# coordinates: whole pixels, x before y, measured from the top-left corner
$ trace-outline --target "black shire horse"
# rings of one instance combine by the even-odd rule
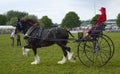
[[[39,57],[37,53],[37,48],[49,46],[53,44],[56,44],[61,47],[64,54],[64,55],[61,61],[58,61],[58,64],[63,64],[65,63],[67,59],[66,57],[68,56],[68,60],[71,60],[69,61],[74,62],[73,55],[72,51],[71,53],[70,51],[70,47],[68,47],[66,46],[67,42],[68,37],[69,39],[69,33],[71,33],[66,30],[59,27],[55,27],[48,29],[43,29],[39,27],[40,25],[36,22],[30,19],[21,19],[23,20],[18,20],[17,23],[15,31],[16,34],[20,32],[21,32],[25,35],[24,37],[26,41],[27,45],[22,48],[23,52],[23,55],[26,55],[27,57],[28,53],[28,49],[31,48],[33,50],[35,58],[35,62],[34,60],[31,64],[38,64],[40,61]],[[65,40],[62,39],[67,39]]]

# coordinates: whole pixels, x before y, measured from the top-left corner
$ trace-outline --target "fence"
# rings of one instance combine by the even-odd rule
[[[0,34],[9,34],[15,29],[0,29]]]
[[[0,34],[10,34],[15,28],[16,27],[10,26],[0,26]]]

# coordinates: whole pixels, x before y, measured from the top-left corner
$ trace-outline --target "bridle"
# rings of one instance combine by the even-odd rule
[[[24,33],[32,26],[38,26],[40,25],[36,22],[29,20],[31,21],[27,20],[21,20],[17,22],[17,28],[16,29]],[[25,27],[27,28],[24,28]]]

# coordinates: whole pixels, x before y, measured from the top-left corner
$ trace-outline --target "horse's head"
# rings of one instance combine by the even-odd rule
[[[28,29],[32,26],[39,26],[39,24],[31,19],[22,19],[21,21],[19,18],[16,24],[15,34],[20,33],[18,32],[22,32],[24,35],[26,33]]]

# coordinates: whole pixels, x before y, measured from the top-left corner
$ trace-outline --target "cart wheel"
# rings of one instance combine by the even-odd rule
[[[106,35],[103,34],[103,37],[107,40],[110,45],[111,49],[111,58],[112,58],[114,53],[115,47],[113,42],[111,38]]]
[[[105,63],[106,65],[109,60],[110,60],[111,56],[111,49],[110,45],[106,39],[107,38],[105,38],[101,36],[97,37],[95,40],[87,41],[84,45],[84,47],[85,55],[89,61],[90,62],[88,66],[94,66],[101,67],[105,65]],[[86,63],[88,63],[87,61]]]
[[[91,67],[89,66],[93,64],[92,63],[88,58],[87,56],[86,58],[86,53],[84,47],[86,43],[86,41],[82,42],[81,41],[78,45],[78,50],[77,51],[78,57],[81,63],[86,66],[89,67]]]

